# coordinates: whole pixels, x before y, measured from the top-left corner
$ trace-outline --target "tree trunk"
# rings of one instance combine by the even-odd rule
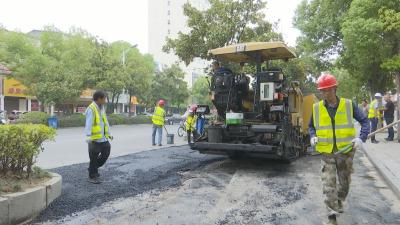
[[[131,104],[132,95],[133,94],[129,93],[129,97],[128,110],[128,114],[130,118],[132,116],[131,111],[131,106],[132,102]]]

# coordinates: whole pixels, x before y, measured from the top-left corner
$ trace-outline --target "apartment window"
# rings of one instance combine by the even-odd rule
[[[170,1],[167,1],[168,7],[170,5]]]
[[[169,28],[167,32],[168,34],[169,36],[171,32]]]
[[[167,23],[169,24],[167,25],[170,25],[170,21],[169,18]]]
[[[170,14],[170,10],[169,9],[167,13],[169,17]]]

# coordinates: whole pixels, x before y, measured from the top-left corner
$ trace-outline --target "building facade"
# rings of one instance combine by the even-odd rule
[[[11,74],[11,71],[3,65],[0,64],[0,111],[6,111],[9,113],[13,111],[19,111],[23,112],[30,111],[39,111],[39,103],[35,97],[27,95],[27,88],[22,83],[15,79],[6,77]]]
[[[177,38],[179,32],[187,33],[189,30],[186,23],[187,20],[183,13],[183,5],[188,2],[189,2],[195,7],[199,9],[206,9],[209,5],[208,0],[149,0],[148,3],[148,17],[148,52],[152,54],[160,69],[165,66],[169,66],[174,63],[179,61],[178,57],[172,53],[168,54],[162,51],[162,47],[165,45],[167,37],[172,38]],[[201,74],[204,74],[204,69],[210,64],[206,60],[196,59],[188,66],[185,66],[184,63],[179,62],[180,68],[186,73],[185,80],[191,88],[194,80]]]

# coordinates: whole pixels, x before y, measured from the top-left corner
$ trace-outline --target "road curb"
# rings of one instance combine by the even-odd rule
[[[364,152],[367,156],[368,158],[382,176],[388,185],[400,201],[400,179],[393,174],[388,166],[385,165],[378,157],[374,157],[374,153],[368,152],[371,151],[375,151],[364,146]]]
[[[37,187],[27,189],[21,192],[14,193],[5,195],[0,197],[0,225],[5,225],[18,224],[30,219],[39,214],[43,210],[50,205],[51,202],[61,195],[61,186],[62,180],[61,176],[55,173],[51,173],[52,178],[48,181],[41,185]]]

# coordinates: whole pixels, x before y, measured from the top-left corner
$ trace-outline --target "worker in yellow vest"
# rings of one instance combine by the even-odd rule
[[[160,101],[159,99],[158,105],[155,107],[154,112],[152,116],[153,129],[152,132],[152,145],[155,146],[156,144],[156,134],[158,134],[157,142],[158,146],[162,146],[162,129],[165,123],[165,119],[166,113],[164,109],[165,103],[165,101],[161,99]]]
[[[323,192],[325,195],[325,201],[328,211],[328,225],[336,225],[336,216],[343,211],[343,204],[348,194],[350,185],[354,152],[362,147],[362,142],[365,142],[369,133],[369,125],[368,120],[365,115],[351,100],[337,97],[336,92],[338,83],[335,77],[329,74],[322,74],[318,80],[318,88],[324,99],[313,105],[312,117],[309,125],[310,141],[312,146],[315,146],[317,152],[322,153],[322,170],[321,175],[323,187]],[[360,136],[356,138],[356,131],[354,127],[353,119],[357,120],[361,125]]]
[[[93,96],[93,102],[89,106],[86,111],[86,117],[85,132],[87,137],[87,141],[89,150],[89,157],[90,161],[88,170],[89,172],[89,182],[96,184],[102,183],[98,169],[105,164],[110,154],[111,145],[108,141],[113,139],[110,133],[109,126],[105,111],[104,106],[106,102],[106,96],[105,92],[101,91],[96,91]]]
[[[196,113],[197,106],[196,105],[192,105],[189,110],[188,113],[189,111],[187,118],[186,117],[185,127],[187,132],[188,144],[191,145],[191,137],[193,134],[193,142],[196,141],[197,137],[198,137],[196,129],[197,116]]]
[[[371,124],[371,133],[377,130],[378,122],[379,124],[379,119],[381,116],[384,109],[383,103],[382,101],[382,97],[381,93],[375,93],[374,97],[375,99],[371,102],[369,107],[368,118]],[[371,138],[371,142],[376,144],[380,142],[376,140],[375,135],[372,135]]]

